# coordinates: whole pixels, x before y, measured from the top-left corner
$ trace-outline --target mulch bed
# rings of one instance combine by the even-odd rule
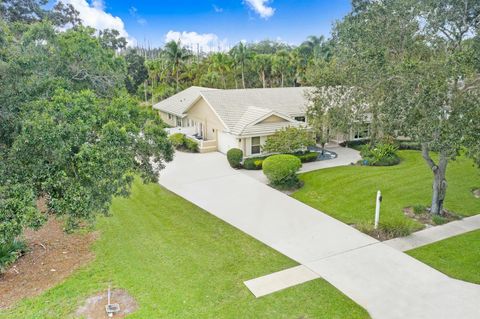
[[[427,210],[425,212],[419,213],[415,213],[412,207],[407,207],[403,209],[404,214],[408,217],[417,221],[423,224],[427,227],[432,226],[437,226],[440,224],[435,223],[435,222],[432,217],[434,215],[430,214]],[[453,213],[446,210],[443,210],[442,214],[440,216],[443,220],[443,224],[446,223],[457,220],[461,219],[460,218],[459,216]]]
[[[94,232],[83,234],[67,234],[63,231],[61,222],[51,218],[42,228],[37,231],[27,230],[24,235],[29,248],[27,253],[18,260],[4,273],[0,275],[0,309],[9,307],[23,298],[35,296],[52,287],[62,281],[80,267],[93,259],[95,254],[89,248],[98,236],[98,233]]]

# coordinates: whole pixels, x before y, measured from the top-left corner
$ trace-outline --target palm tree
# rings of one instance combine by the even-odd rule
[[[272,72],[275,74],[280,75],[280,86],[284,88],[284,83],[285,77],[290,67],[290,61],[288,52],[285,50],[279,50],[273,57],[272,68]]]
[[[188,50],[181,46],[180,41],[176,42],[174,41],[170,41],[165,45],[164,52],[168,61],[169,61],[172,69],[172,73],[175,73],[176,85],[176,92],[178,92],[179,86],[179,70],[181,66],[185,63],[185,61],[189,59],[191,55]]]
[[[270,72],[272,64],[272,59],[270,54],[259,54],[254,56],[254,63],[257,70],[259,74],[261,82],[262,82],[263,88],[266,88],[266,82],[267,74]]]
[[[227,74],[231,71],[232,63],[232,61],[228,55],[224,53],[218,52],[219,53],[215,53],[210,56],[210,61],[209,70],[210,72],[215,71],[219,73],[223,84],[223,88],[225,89],[227,88],[226,79]]]
[[[245,66],[247,62],[250,58],[251,57],[250,53],[248,49],[243,43],[244,42],[240,42],[239,44],[232,49],[231,54],[232,54],[236,64],[240,66],[241,70],[242,84],[244,89],[246,88],[245,83]]]
[[[312,56],[315,58],[319,58],[322,48],[324,44],[325,40],[324,36],[314,36],[312,35],[306,38],[308,39],[302,43],[301,46],[307,47],[310,54]]]

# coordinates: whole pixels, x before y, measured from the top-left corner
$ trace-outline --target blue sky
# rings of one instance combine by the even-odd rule
[[[280,40],[293,44],[297,44],[304,40],[308,35],[324,35],[328,36],[333,22],[343,17],[350,9],[350,0],[246,0],[213,1],[209,0],[147,0],[143,1],[121,0],[66,0],[74,5],[80,12],[86,23],[98,28],[107,27],[112,24],[129,36],[132,41],[136,40],[140,45],[146,41],[152,46],[160,46],[167,40],[179,38],[184,42],[200,42],[202,47],[227,47],[241,40],[252,41],[258,41],[264,39]]]

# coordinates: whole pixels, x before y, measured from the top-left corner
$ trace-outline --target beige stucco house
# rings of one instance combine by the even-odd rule
[[[154,109],[158,110],[163,120],[171,126],[182,128],[185,133],[199,138],[201,151],[212,151],[217,150],[225,154],[230,148],[241,148],[246,156],[258,155],[262,153],[261,147],[268,137],[280,129],[289,126],[306,126],[305,115],[308,100],[305,93],[311,88],[296,87],[288,88],[245,89],[221,90],[198,87],[191,87],[179,93],[154,105]]]
[[[306,118],[306,111],[309,103],[308,94],[314,88],[308,87],[235,89],[226,90],[197,87],[193,86],[154,105],[154,109],[158,110],[162,118],[166,123],[189,136],[198,139],[201,152],[218,151],[225,153],[232,148],[242,148],[245,157],[258,155],[262,153],[262,146],[268,137],[278,130],[289,126],[300,127],[307,127]]]

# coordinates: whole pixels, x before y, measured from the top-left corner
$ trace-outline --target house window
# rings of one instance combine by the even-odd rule
[[[170,119],[172,119],[172,115],[170,114],[168,114],[168,119],[172,120]]]
[[[369,125],[367,124],[368,125],[364,125],[357,130],[356,131],[354,135],[354,139],[361,139],[368,138],[369,136]]]
[[[251,140],[251,154],[259,154],[261,149],[260,141],[260,137],[252,137]]]
[[[181,118],[177,117],[177,126],[181,127],[182,126],[182,122]]]
[[[305,122],[306,120],[305,116],[298,116],[294,118],[296,121]]]

